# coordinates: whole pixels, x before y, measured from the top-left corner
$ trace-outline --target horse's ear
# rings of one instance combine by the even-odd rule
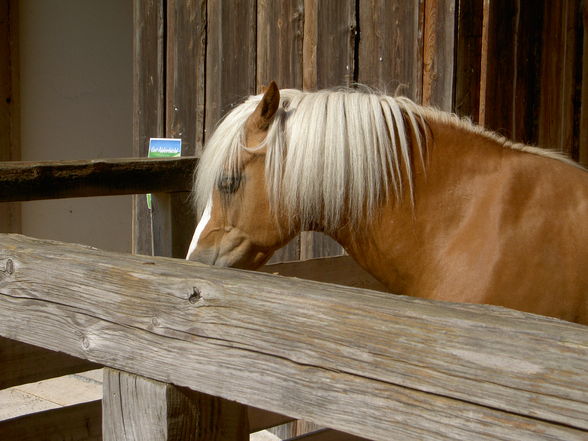
[[[248,127],[260,130],[267,130],[279,106],[280,100],[280,95],[278,87],[273,80],[265,89],[262,99],[254,111],[248,119],[247,123]]]

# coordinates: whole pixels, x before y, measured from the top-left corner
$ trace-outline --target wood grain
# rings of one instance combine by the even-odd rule
[[[220,119],[247,96],[256,93],[256,2],[252,0],[239,0],[235,1],[219,0],[208,0],[207,5],[207,16],[206,81],[205,138],[209,138]]]
[[[399,0],[367,0],[361,2],[359,24],[361,36],[359,41],[358,66],[358,81],[393,95],[397,89],[402,94],[420,103],[422,95],[422,0],[410,2]]]
[[[9,441],[102,441],[101,404],[99,400],[26,415],[12,419],[0,421],[0,440]]]
[[[440,303],[358,289],[250,272],[203,266],[192,262],[103,252],[87,247],[37,240],[15,235],[0,235],[0,335],[56,350],[133,373],[331,427],[352,434],[378,440],[464,439],[493,440],[585,439],[588,431],[588,329],[583,326],[490,306]]]
[[[104,369],[103,426],[104,441],[197,441],[204,440],[233,441],[243,441],[249,439],[247,408],[236,403],[156,381],[112,369]]]
[[[143,194],[153,192],[163,192],[186,191],[191,189],[193,171],[197,160],[191,156],[186,158],[164,158],[160,159],[150,158],[133,158],[35,162],[0,162],[0,201],[20,201],[77,197],[102,196],[128,194]]]
[[[63,353],[51,351],[43,348],[0,337],[0,390],[14,386],[43,380],[60,376],[99,368],[100,366],[89,362]]]
[[[423,66],[423,104],[434,106],[442,110],[451,112],[453,108],[455,83],[454,62],[455,58],[455,30],[456,0],[427,0],[425,4],[424,13]]]

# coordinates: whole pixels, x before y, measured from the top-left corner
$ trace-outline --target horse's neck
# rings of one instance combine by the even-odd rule
[[[422,292],[423,273],[438,265],[438,249],[447,245],[446,240],[471,210],[473,199],[480,203],[480,197],[492,197],[480,195],[480,188],[491,188],[493,181],[500,179],[497,174],[504,161],[512,152],[502,148],[491,138],[449,125],[432,122],[430,126],[433,142],[429,144],[425,155],[426,171],[415,159],[414,164],[414,208],[410,202],[410,196],[406,194],[402,203],[393,201],[381,207],[380,212],[373,216],[370,224],[356,232],[345,229],[340,230],[335,237],[357,261],[389,287],[392,292],[413,294],[417,291]]]

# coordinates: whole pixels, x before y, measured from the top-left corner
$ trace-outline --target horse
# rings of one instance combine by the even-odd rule
[[[211,136],[198,165],[192,193],[202,213],[186,258],[208,264],[256,270],[273,254],[302,230],[321,231],[335,239],[358,263],[394,293],[442,301],[491,304],[588,325],[588,174],[581,166],[558,153],[516,143],[452,114],[421,106],[404,97],[393,97],[363,89],[337,89],[312,92],[286,89],[280,91],[273,81],[262,94],[250,97],[226,115]]]

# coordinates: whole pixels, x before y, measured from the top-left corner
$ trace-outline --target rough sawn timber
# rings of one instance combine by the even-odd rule
[[[243,271],[212,267],[186,261],[108,253],[87,247],[33,239],[16,235],[0,235],[0,336],[56,350],[125,371],[331,427],[374,440],[496,440],[531,440],[552,439],[585,440],[588,434],[588,327],[489,306],[439,303],[366,290]]]

